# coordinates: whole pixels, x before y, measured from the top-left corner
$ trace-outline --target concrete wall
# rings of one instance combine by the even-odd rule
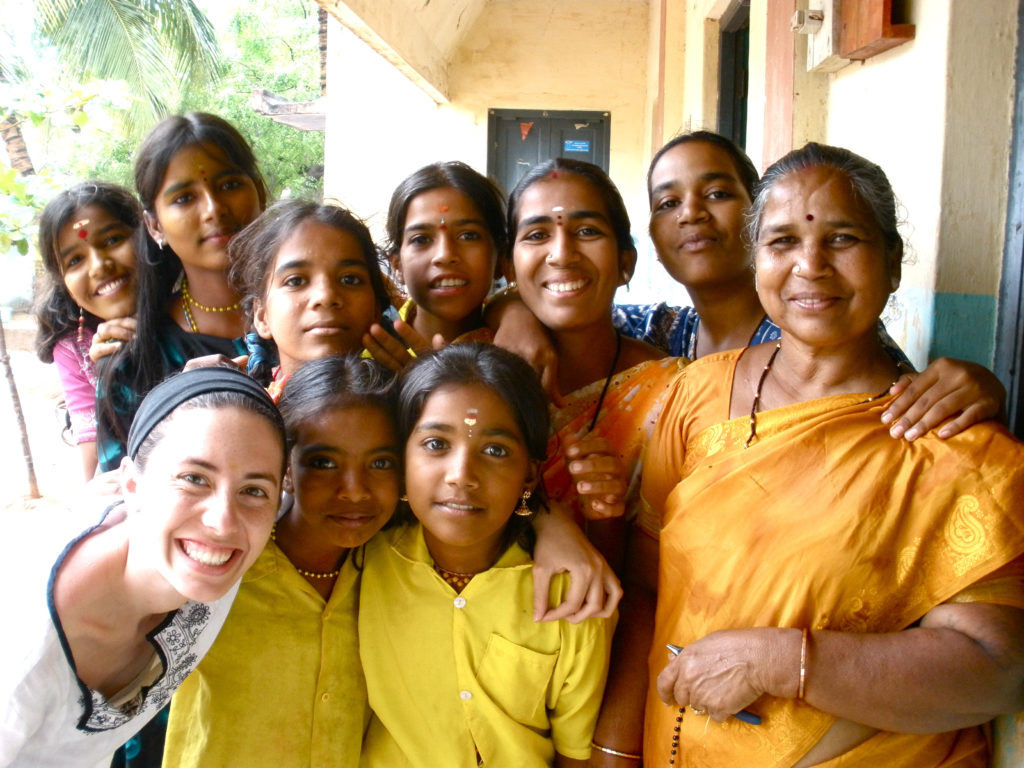
[[[938,355],[952,355],[992,366],[996,304],[1001,267],[1014,87],[1014,56],[1016,41],[1016,3],[1000,0],[966,4],[951,0],[908,1],[909,21],[917,26],[915,39],[871,59],[828,76],[826,142],[849,147],[883,166],[905,208],[910,258],[889,325],[918,365]]]
[[[905,209],[909,257],[902,285],[886,319],[894,335],[918,366],[942,354],[993,364],[996,298],[1001,268],[1014,86],[1017,4],[1009,0],[963,3],[956,0],[906,0],[907,22],[916,25],[916,38],[863,62],[851,63],[833,74],[806,71],[807,38],[791,33],[785,21],[794,7],[808,8],[808,0],[752,0],[750,6],[750,81],[748,89],[747,151],[761,170],[790,148],[814,140],[845,146],[882,165]],[[677,122],[683,129],[715,126],[718,22],[734,0],[675,0],[685,11],[684,95]]]
[[[622,293],[620,300],[636,301],[666,298],[683,301],[682,289],[666,296],[664,271],[654,261],[646,234],[648,210],[645,188],[646,167],[655,135],[651,93],[651,61],[662,63],[661,77],[655,73],[653,83],[668,82],[676,95],[674,55],[660,52],[660,30],[650,27],[659,12],[660,0],[569,0],[555,4],[545,0],[524,0],[516,2],[492,2],[468,24],[450,48],[445,67],[431,65],[423,71],[444,71],[443,96],[413,84],[389,59],[406,48],[401,26],[393,26],[388,50],[379,52],[333,20],[329,35],[328,115],[325,166],[325,194],[337,197],[369,220],[378,234],[392,188],[406,175],[427,162],[460,158],[482,171],[486,170],[488,109],[602,110],[611,114],[610,173],[626,199],[640,253],[641,266],[629,292]],[[341,2],[323,3],[335,15]]]

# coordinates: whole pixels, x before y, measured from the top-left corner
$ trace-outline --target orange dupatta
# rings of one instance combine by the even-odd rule
[[[640,459],[642,450],[654,427],[671,383],[688,361],[684,358],[665,358],[660,360],[646,361],[613,376],[601,406],[601,411],[592,432],[615,446],[626,469],[626,477],[630,490],[627,495],[627,515],[639,489]],[[567,445],[591,433],[590,427],[606,380],[602,379],[574,391],[564,398],[564,407],[550,409],[553,435],[549,440],[547,452],[548,457],[543,467],[544,488],[550,498],[571,505],[578,522],[582,520],[578,497],[563,455]]]

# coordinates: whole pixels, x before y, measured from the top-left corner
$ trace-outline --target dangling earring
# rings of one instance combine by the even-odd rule
[[[532,490],[526,489],[523,493],[518,505],[515,510],[515,514],[522,517],[527,517],[531,515],[532,511],[527,504],[532,494]]]
[[[77,341],[80,346],[84,341],[84,328],[85,322],[84,315],[84,311],[80,306],[77,328]]]
[[[408,498],[407,494],[403,493],[402,493],[398,499],[402,502],[408,503]]]

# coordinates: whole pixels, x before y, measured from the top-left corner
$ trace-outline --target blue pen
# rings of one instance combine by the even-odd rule
[[[732,716],[743,722],[753,725],[762,725],[762,719],[757,715],[746,710],[742,710]],[[671,644],[666,644],[667,649],[675,656],[683,651],[683,647],[678,646]]]

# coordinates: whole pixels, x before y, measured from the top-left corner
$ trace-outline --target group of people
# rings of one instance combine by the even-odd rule
[[[669,275],[687,288],[693,308],[614,306],[616,289],[629,283],[638,257],[624,203],[608,174],[591,164],[558,158],[531,168],[508,196],[465,163],[440,161],[414,172],[396,188],[388,209],[386,246],[378,249],[364,223],[340,205],[268,198],[252,149],[228,122],[201,113],[166,118],[138,148],[136,193],[97,181],[76,185],[53,200],[40,219],[40,249],[51,283],[39,306],[39,356],[57,363],[86,473],[118,469],[119,494],[96,520],[74,515],[8,538],[11,592],[26,627],[0,677],[8,701],[0,727],[0,765],[106,765],[111,752],[171,702],[162,765],[729,766],[985,765],[988,747],[979,724],[1024,706],[1024,514],[1024,449],[996,421],[1004,397],[996,379],[979,366],[941,359],[917,376],[878,318],[899,282],[902,251],[892,188],[879,167],[844,149],[810,144],[779,159],[762,176],[732,142],[708,131],[677,136],[655,155],[648,176],[651,240]]]

